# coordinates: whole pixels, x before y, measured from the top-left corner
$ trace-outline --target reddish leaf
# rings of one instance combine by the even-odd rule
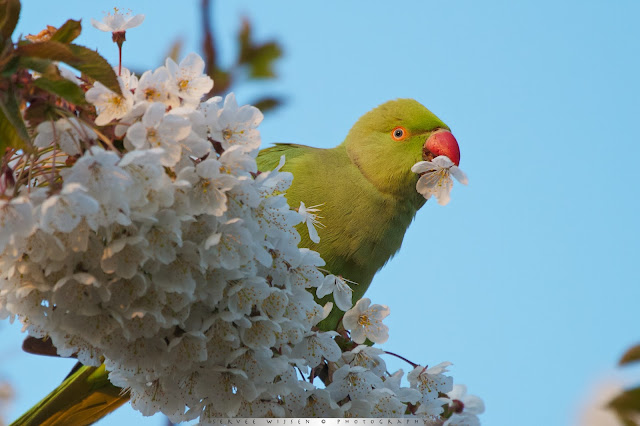
[[[272,97],[265,97],[250,103],[262,111],[263,113],[278,107],[282,105],[283,101],[280,99]]]
[[[608,403],[609,408],[613,409],[625,425],[636,425],[634,418],[640,417],[640,388],[633,388],[635,389],[626,390]]]
[[[628,350],[627,351],[623,356],[619,362],[620,365],[622,365],[633,362],[640,361],[640,345],[636,345]]]

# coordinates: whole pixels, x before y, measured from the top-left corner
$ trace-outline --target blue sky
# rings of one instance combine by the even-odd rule
[[[402,249],[375,278],[368,295],[375,303],[389,304],[391,337],[383,347],[430,366],[446,360],[453,362],[452,376],[484,399],[488,409],[481,419],[488,425],[572,425],[581,402],[596,380],[615,372],[614,366],[625,349],[638,341],[637,303],[640,298],[638,201],[640,169],[631,161],[640,154],[636,124],[640,110],[640,29],[637,24],[640,6],[637,1],[423,1],[312,2],[256,1],[217,2],[214,9],[215,31],[222,44],[223,61],[233,59],[234,39],[243,15],[251,17],[258,39],[276,38],[286,51],[275,82],[239,86],[236,91],[240,103],[267,91],[286,97],[286,106],[267,116],[261,127],[263,143],[292,142],[328,148],[340,143],[359,116],[384,101],[400,97],[416,98],[450,126],[461,147],[461,167],[471,179],[468,187],[454,186],[451,203],[444,207],[428,201],[408,231]],[[68,18],[82,18],[85,28],[78,42],[96,49],[115,65],[118,51],[108,35],[89,26],[90,17],[99,18],[115,5],[147,15],[143,25],[128,32],[123,65],[142,70],[160,65],[169,43],[179,36],[185,41],[185,52],[200,50],[198,2],[129,1],[118,4],[101,1],[25,2],[18,32],[35,34],[47,24],[59,26]],[[0,323],[0,375],[11,380],[19,392],[10,419],[37,401],[61,380],[74,361],[21,355],[19,326]],[[126,407],[99,424],[162,424],[162,418],[145,418]],[[389,358],[390,370],[409,367]]]

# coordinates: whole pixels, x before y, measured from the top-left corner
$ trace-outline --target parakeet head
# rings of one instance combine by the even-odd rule
[[[411,167],[417,162],[423,160],[430,160],[440,155],[445,155],[458,166],[460,159],[459,147],[456,140],[449,130],[448,126],[425,107],[413,99],[397,99],[381,105],[362,116],[351,129],[344,143],[351,161],[357,166],[365,177],[382,192],[417,200],[415,186],[419,176],[411,171]]]

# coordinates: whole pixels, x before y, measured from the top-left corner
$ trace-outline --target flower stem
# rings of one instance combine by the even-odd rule
[[[403,360],[413,366],[414,368],[418,366],[419,365],[395,353],[388,351],[384,351],[384,353],[391,355]]]
[[[119,55],[119,61],[118,72],[118,76],[121,76],[122,60],[122,43],[118,43]]]

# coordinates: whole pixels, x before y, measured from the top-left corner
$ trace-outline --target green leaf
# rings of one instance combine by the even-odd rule
[[[63,62],[80,71],[90,77],[100,82],[109,89],[118,94],[122,94],[116,75],[112,68],[106,60],[96,52],[85,47],[73,44],[66,44],[54,41],[47,41],[43,42],[28,44],[19,46],[16,50],[17,54],[23,56],[54,60]]]
[[[268,111],[272,110],[282,105],[283,101],[280,99],[272,97],[266,97],[250,103],[259,109],[264,113]]]
[[[18,134],[16,130],[7,118],[2,110],[0,108],[0,152],[4,153],[7,147],[22,148],[24,143]]]
[[[11,147],[31,150],[32,146],[28,132],[20,112],[17,101],[13,93],[12,87],[0,95],[0,153],[3,153],[7,147]]]
[[[78,105],[86,104],[84,91],[74,83],[62,77],[57,78],[41,77],[34,80],[33,84],[37,87],[47,91],[64,99],[73,104]]]
[[[623,356],[619,362],[620,365],[622,365],[633,362],[640,361],[640,345],[636,345],[628,350],[627,351]]]
[[[57,68],[55,64],[50,60],[37,58],[33,57],[19,56],[18,67],[23,68],[30,69],[37,72],[41,74],[48,74],[55,73]]]
[[[254,78],[272,78],[276,76],[273,67],[275,60],[282,56],[282,52],[279,46],[274,42],[265,44],[254,50],[253,55],[248,64],[250,68],[250,76]]]
[[[81,63],[76,65],[69,63],[68,64],[97,81],[98,81],[117,94],[122,95],[117,76],[111,65],[100,55],[97,52],[82,46],[71,44],[69,46]]]
[[[238,60],[239,64],[248,65],[250,78],[272,78],[276,76],[273,70],[274,61],[282,56],[282,51],[279,45],[275,42],[268,42],[261,44],[254,43],[251,39],[251,26],[248,20],[244,19],[242,28],[238,36],[240,47],[240,52]]]
[[[3,77],[9,77],[9,78],[17,72],[19,67],[19,58],[11,53],[6,53],[0,57],[0,75]]]
[[[21,6],[19,0],[0,0],[0,33],[3,41],[11,38],[12,35],[17,25],[19,19]]]
[[[77,38],[80,34],[82,29],[81,22],[75,20],[69,19],[54,33],[50,40],[59,42],[64,43],[70,43]]]

